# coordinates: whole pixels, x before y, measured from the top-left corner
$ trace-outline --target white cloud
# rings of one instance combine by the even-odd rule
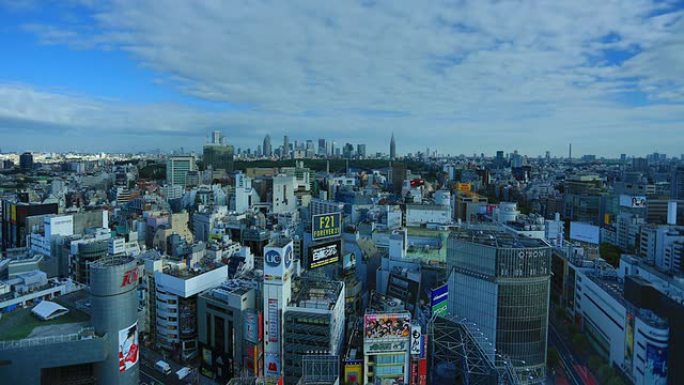
[[[668,12],[667,3],[638,0],[608,1],[521,1],[517,2],[469,1],[360,3],[301,1],[258,1],[242,2],[214,1],[166,3],[152,0],[114,2],[92,8],[94,24],[72,24],[68,27],[32,23],[25,28],[39,35],[45,43],[123,50],[170,80],[182,93],[209,100],[252,105],[255,110],[220,114],[165,106],[128,106],[79,100],[79,114],[69,109],[37,112],[12,103],[3,112],[26,118],[33,113],[64,124],[90,124],[91,120],[104,125],[131,129],[142,124],[154,130],[184,131],[190,127],[221,122],[235,128],[234,135],[256,146],[256,136],[268,131],[306,137],[324,135],[359,142],[384,143],[392,130],[397,132],[400,148],[407,151],[430,145],[448,153],[491,151],[498,147],[541,153],[548,148],[562,150],[570,140],[591,152],[615,154],[619,150],[597,145],[616,139],[629,151],[649,151],[647,144],[663,150],[680,151],[671,143],[682,142],[682,99],[684,92],[684,18],[682,11]],[[660,143],[649,143],[622,135],[648,129],[667,130]],[[629,50],[637,55],[615,63],[603,54],[608,50]],[[635,108],[623,92],[644,93],[649,102],[646,106]],[[521,131],[536,134],[521,138]],[[129,116],[114,119],[112,114]]]

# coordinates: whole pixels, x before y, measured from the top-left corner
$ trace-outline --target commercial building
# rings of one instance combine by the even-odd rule
[[[575,284],[575,317],[580,323],[595,351],[612,365],[619,368],[637,385],[665,385],[667,381],[667,361],[669,333],[669,325],[667,321],[658,316],[652,311],[638,307],[626,300],[623,290],[624,284],[615,271],[608,268],[599,269],[577,269]],[[635,276],[632,280],[645,281]]]
[[[186,266],[185,262],[177,262],[167,261],[161,271],[154,271],[156,321],[156,344],[165,350],[180,352],[180,359],[185,360],[191,359],[198,355],[197,308],[197,300],[198,294],[206,290],[217,287],[223,283],[228,277],[228,271],[227,266],[218,264],[191,268]]]
[[[36,203],[16,202],[8,200],[2,200],[2,251],[12,248],[24,247],[27,246],[27,237],[31,234],[31,229],[28,223],[28,218],[34,216],[58,213],[58,203]]]
[[[195,159],[191,156],[170,156],[166,162],[166,180],[167,184],[185,186],[187,185],[187,173],[196,170]]]
[[[449,235],[447,250],[447,263],[450,273],[449,284],[449,311],[454,315],[466,319],[479,329],[478,333],[482,333],[491,343],[481,347],[489,356],[496,357],[495,352],[510,360],[521,384],[541,384],[545,377],[551,266],[551,248],[544,240],[524,237],[496,229],[463,229]],[[498,367],[504,364],[502,357],[492,363]]]
[[[322,278],[311,278],[294,278],[292,287],[293,293],[290,301],[284,310],[283,348],[284,356],[283,364],[285,384],[296,384],[303,375],[302,362],[304,356],[315,354],[323,354],[340,358],[343,341],[345,320],[344,307],[344,282],[332,281]]]
[[[200,369],[202,374],[223,383],[237,376],[258,376],[260,368],[259,364],[263,356],[261,342],[263,338],[263,330],[258,321],[263,316],[257,307],[260,294],[259,280],[234,279],[223,283],[219,287],[206,291],[198,296],[197,303],[197,311],[198,337],[201,354],[201,360]]]
[[[223,170],[229,172],[233,172],[234,154],[233,146],[231,145],[217,143],[215,144],[206,144],[203,148],[203,160],[205,168],[211,167],[214,170]]]
[[[65,384],[137,385],[139,381],[139,345],[137,323],[138,300],[136,295],[138,280],[138,268],[133,258],[106,258],[91,264],[90,296],[84,290],[56,298],[59,304],[47,307],[62,310],[58,313],[44,314],[44,321],[36,321],[30,309],[21,309],[4,315],[0,320],[0,328],[8,338],[0,341],[0,379],[19,385]]]
[[[32,170],[34,162],[32,153],[28,152],[26,152],[20,155],[20,168],[23,170]]]

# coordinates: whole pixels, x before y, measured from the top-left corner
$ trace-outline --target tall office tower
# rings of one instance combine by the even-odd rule
[[[394,135],[393,132],[391,137],[390,144],[390,159],[392,160],[396,158],[396,144]]]
[[[31,170],[33,167],[33,156],[30,152],[26,152],[20,155],[20,168],[23,170]]]
[[[290,148],[289,139],[287,135],[284,136],[283,144],[283,148],[282,157],[288,159],[290,154]]]
[[[224,138],[220,138],[218,143],[206,144],[203,149],[203,161],[206,168],[210,166],[214,170],[224,170],[229,172],[233,171],[234,157],[234,150],[232,145],[222,144],[219,142]]]
[[[684,199],[684,166],[674,167],[672,174],[671,183],[671,194],[670,199],[675,200],[680,200]]]
[[[327,156],[327,143],[326,139],[318,139],[318,155],[323,156]]]
[[[139,370],[138,307],[137,291],[139,272],[136,260],[132,257],[110,257],[92,263],[89,268],[91,303],[91,316],[96,335],[108,337],[106,344],[106,350],[110,352],[105,360],[95,365],[95,375],[99,384],[112,385],[139,384]]]
[[[504,151],[499,150],[499,151],[496,152],[495,165],[496,168],[504,168],[505,164]]]
[[[547,150],[545,153],[545,157],[546,163],[549,163],[551,159],[550,151]]]
[[[264,139],[263,142],[263,152],[264,156],[269,157],[273,155],[272,148],[271,139],[270,134],[267,134]]]
[[[217,130],[215,131],[213,131],[212,134],[211,144],[221,144],[222,136],[221,132]]]
[[[569,146],[568,157],[569,161],[572,161],[572,145],[570,142]]]
[[[187,174],[190,170],[195,172],[196,168],[193,156],[171,156],[167,158],[166,167],[166,180],[168,185],[178,185],[185,186]]]
[[[449,311],[461,319],[467,319],[472,333],[484,336],[478,342],[492,364],[500,367],[510,361],[521,384],[542,384],[545,377],[550,280],[551,248],[547,243],[539,239],[519,237],[512,233],[501,230],[484,229],[486,230],[470,229],[454,232],[449,236],[447,248],[447,264],[450,272],[449,283]]]
[[[331,141],[330,144],[330,150],[329,155],[331,156],[335,156],[336,154],[336,150],[337,150],[336,146],[336,142],[335,141]]]
[[[366,144],[357,144],[357,153],[360,158],[366,158]]]

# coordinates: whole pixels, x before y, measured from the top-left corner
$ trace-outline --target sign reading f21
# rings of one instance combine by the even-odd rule
[[[312,239],[317,240],[340,236],[341,234],[341,213],[337,212],[337,213],[318,214],[312,216]]]

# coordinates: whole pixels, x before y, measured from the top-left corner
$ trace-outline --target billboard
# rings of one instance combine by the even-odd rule
[[[432,289],[430,294],[431,302],[432,313],[438,315],[442,315],[447,313],[448,293],[448,285],[445,285]]]
[[[269,342],[275,343],[279,343],[279,335],[280,323],[278,299],[272,298],[268,300],[268,312],[269,316],[268,323],[269,338]]]
[[[118,351],[119,363],[119,371],[123,373],[138,363],[139,351],[137,321],[130,326],[119,331],[118,335],[119,353]]]
[[[244,338],[248,341],[255,344],[259,341],[259,337],[258,318],[257,312],[253,309],[246,309],[244,315]]]
[[[337,237],[341,235],[341,213],[337,212],[336,213],[318,214],[312,216],[312,239],[315,241],[333,237]]]
[[[373,313],[364,315],[364,332],[365,340],[380,339],[386,340],[387,339],[408,338],[410,335],[410,324],[411,318],[410,313]]]
[[[631,371],[633,362],[634,348],[634,328],[635,318],[633,313],[627,312],[626,316],[625,329],[625,345],[624,358],[625,364]]]
[[[417,324],[411,325],[411,337],[410,354],[415,355],[420,355],[421,353],[423,343],[422,335],[421,326]]]
[[[408,349],[408,340],[371,340],[364,342],[364,354],[373,354],[395,352],[406,352]]]
[[[586,223],[574,221],[570,223],[570,239],[583,242],[594,244],[599,244],[599,237],[600,231],[598,226],[593,225]]]
[[[619,202],[620,206],[624,207],[637,208],[646,208],[646,196],[636,196],[621,194],[619,198]]]
[[[457,182],[456,185],[456,190],[462,192],[468,193],[472,191],[472,184],[470,183],[463,183]]]
[[[646,346],[646,370],[652,372],[654,377],[659,377],[663,379],[662,384],[665,384],[667,377],[667,348],[663,348],[647,343]],[[655,382],[659,384],[662,382]]]
[[[279,363],[279,354],[266,353],[265,356],[265,369],[266,375],[271,377],[278,376],[280,372]]]
[[[266,280],[281,280],[288,275],[293,265],[294,258],[293,249],[293,242],[290,242],[283,247],[277,247],[267,246],[264,250],[264,275]]]
[[[391,273],[388,279],[387,295],[401,300],[410,306],[414,306],[417,302],[419,291],[419,283],[401,275],[397,274]]]
[[[348,253],[343,256],[343,270],[350,270],[356,267],[356,257],[355,253]]]
[[[326,243],[318,245],[314,245],[309,248],[309,255],[308,268],[309,270],[321,267],[327,265],[339,262],[339,257],[341,249],[339,240],[334,242]]]

